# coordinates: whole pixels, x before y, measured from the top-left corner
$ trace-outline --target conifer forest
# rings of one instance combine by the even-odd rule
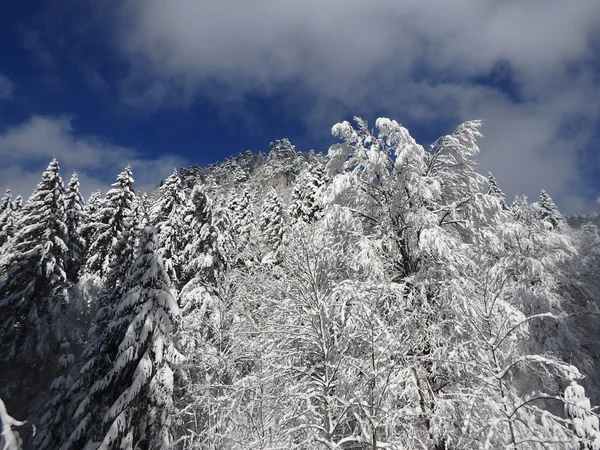
[[[396,121],[380,117],[372,127],[358,118],[332,126],[334,144],[324,153],[297,150],[287,138],[271,143],[267,152],[246,152],[207,167],[192,166],[175,170],[152,193],[137,192],[132,167],[124,167],[109,191],[82,198],[77,172],[64,184],[57,159],[51,160],[33,194],[25,201],[7,191],[0,203],[0,450],[131,450],[196,449],[327,450],[600,449],[599,405],[600,401],[600,221],[597,215],[564,216],[543,188],[538,199],[507,199],[493,175],[477,172],[481,122],[467,121],[429,146],[422,146]]]

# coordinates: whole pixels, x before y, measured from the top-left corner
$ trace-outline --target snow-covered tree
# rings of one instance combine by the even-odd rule
[[[95,219],[97,218],[97,213],[102,204],[102,198],[100,190],[93,191],[85,203],[82,216],[81,230],[80,234],[84,239],[86,244],[86,248],[88,248],[95,231],[93,224]]]
[[[81,234],[81,228],[83,216],[84,202],[79,190],[79,183],[78,174],[74,172],[66,189],[66,197],[65,195],[68,235],[69,258],[67,266],[67,275],[71,281],[76,282],[78,278],[79,271],[83,262],[85,251],[85,241]]]
[[[152,206],[150,217],[151,222],[157,229],[159,245],[159,251],[173,287],[176,291],[181,288],[179,281],[182,269],[182,255],[184,247],[183,236],[185,232],[184,216],[186,199],[180,177],[175,169],[172,174],[164,180],[163,184],[158,188],[155,200]]]
[[[324,183],[324,174],[319,172],[315,173],[310,170],[304,170],[296,180],[292,192],[290,216],[292,220],[296,221],[301,220],[308,223],[318,219],[322,213],[323,208],[317,197],[319,189]]]
[[[111,249],[120,234],[133,226],[133,219],[134,198],[132,170],[129,165],[119,174],[116,181],[107,193],[98,210],[92,214],[85,228],[94,230],[89,244],[86,268],[86,272],[102,277],[109,265],[112,256]]]
[[[94,302],[92,310],[93,320],[82,356],[81,366],[66,400],[66,407],[70,408],[74,423],[69,436],[64,442],[64,450],[79,448],[88,435],[97,435],[101,433],[104,416],[108,410],[109,405],[104,401],[107,387],[97,381],[113,368],[118,352],[118,347],[126,330],[127,324],[122,322],[119,327],[114,327],[114,320],[119,302],[128,289],[128,272],[134,261],[134,245],[135,237],[132,230],[125,230],[118,238],[112,250],[115,256],[111,261],[96,302]]]
[[[126,282],[128,289],[115,309],[115,315],[109,325],[109,329],[125,331],[119,338],[117,353],[112,366],[94,385],[97,393],[101,393],[102,402],[108,406],[99,429],[87,432],[85,436],[86,445],[101,449],[141,448],[164,449],[172,448],[171,423],[173,411],[174,367],[181,358],[174,340],[179,322],[179,308],[170,290],[168,277],[157,250],[156,229],[147,226],[142,232],[137,256]],[[79,408],[85,408],[84,402]]]
[[[58,160],[53,159],[44,173],[40,182],[25,207],[18,225],[18,233],[14,238],[4,271],[6,275],[0,287],[0,308],[2,319],[0,331],[2,335],[2,354],[5,360],[17,359],[30,361],[47,356],[54,343],[60,343],[65,332],[63,315],[66,304],[66,289],[68,285],[65,269],[68,258],[68,229],[66,223],[64,188],[59,172]]]
[[[24,423],[13,418],[8,414],[5,404],[0,397],[0,450],[20,450],[21,448],[22,441],[17,431],[12,428],[14,427],[19,427],[25,424]]]
[[[547,194],[545,190],[542,190],[540,196],[537,206],[539,207],[539,215],[541,219],[548,222],[551,226],[551,227],[556,229],[566,226],[566,221],[564,217],[560,212],[551,197]]]
[[[499,199],[504,209],[507,209],[508,207],[506,203],[506,198],[504,192],[500,189],[494,176],[491,171],[488,174],[488,195],[492,195]]]
[[[579,444],[582,449],[596,450],[600,449],[600,428],[598,415],[592,410],[589,398],[586,396],[584,388],[578,384],[576,380],[571,380],[570,384],[564,391],[565,413],[571,420],[573,429],[576,435],[580,440]]]
[[[196,186],[192,191],[190,201],[186,213],[186,222],[189,224],[185,238],[186,245],[183,253],[184,259],[182,281],[184,286],[194,280],[203,284],[212,284],[217,279],[222,263],[221,256],[218,251],[217,242],[217,234],[213,225],[213,218],[212,203],[200,186]]]
[[[69,284],[65,270],[68,259],[68,229],[66,223],[64,188],[59,172],[58,161],[54,158],[44,173],[40,182],[24,208],[2,270],[0,285],[0,353],[5,364],[0,374],[0,382],[9,392],[8,401],[18,398],[22,409],[35,415],[39,408],[45,401],[44,393],[53,378],[62,374],[56,370],[55,362],[62,341],[72,338],[75,331],[68,319],[68,300],[67,291]]]
[[[242,255],[248,250],[248,246],[252,244],[252,237],[256,230],[256,220],[254,213],[253,202],[249,191],[246,185],[243,185],[242,189],[234,193],[230,198],[228,202],[228,207],[231,212],[231,225],[230,232],[231,236],[235,242],[238,253]]]
[[[10,189],[7,189],[5,193],[1,199],[0,200],[0,214],[6,210],[7,208],[12,207],[12,200],[11,202],[12,197],[12,193]]]
[[[10,189],[8,189],[0,201],[0,251],[7,244],[9,240],[14,234],[15,215],[14,210],[14,206],[11,200],[12,196]]]
[[[285,228],[284,210],[280,200],[275,190],[270,189],[264,200],[259,218],[258,228],[259,228],[263,246],[265,249],[265,258],[270,259],[276,259],[279,248],[282,244]]]
[[[51,382],[49,391],[50,397],[49,401],[45,404],[45,412],[40,419],[39,430],[35,435],[33,444],[36,449],[43,450],[50,450],[59,448],[68,436],[70,421],[70,413],[68,401],[69,392],[73,384],[73,380],[70,373],[75,362],[75,357],[71,350],[69,342],[65,339],[61,344],[57,371],[58,376]]]

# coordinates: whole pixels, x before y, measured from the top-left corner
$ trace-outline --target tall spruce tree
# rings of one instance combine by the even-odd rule
[[[104,278],[97,302],[97,307],[85,349],[83,351],[81,368],[70,391],[67,405],[74,420],[74,428],[64,443],[64,450],[81,448],[88,436],[98,436],[102,433],[103,419],[110,405],[104,400],[110,395],[111,384],[99,382],[113,367],[117,357],[119,345],[126,331],[127,323],[121,323],[119,327],[112,326],[118,304],[128,289],[128,272],[134,261],[134,245],[135,237],[131,230],[126,230],[119,237],[111,250],[115,256],[111,261],[109,268]]]
[[[108,328],[126,327],[126,331],[119,345],[115,364],[99,383],[112,386],[113,394],[105,398],[111,405],[102,421],[106,425],[98,439],[101,443],[97,450],[129,448],[134,446],[152,449],[168,449],[172,447],[171,422],[173,412],[174,366],[181,360],[174,339],[180,319],[178,306],[170,290],[168,277],[157,251],[156,229],[148,226],[141,233],[138,255],[131,269],[127,283],[128,289],[117,306],[115,318]],[[90,435],[88,442],[98,437]]]
[[[46,389],[51,379],[57,374],[55,364],[62,343],[71,336],[72,329],[67,322],[68,299],[67,295],[68,281],[65,269],[68,259],[68,229],[66,222],[64,187],[59,172],[58,161],[54,158],[42,176],[41,181],[25,206],[7,257],[0,286],[0,354],[4,362],[0,371],[0,385],[13,387],[12,392],[18,396],[20,406],[24,411],[43,400],[42,389]]]
[[[274,189],[270,189],[264,201],[259,219],[259,228],[265,249],[266,254],[265,257],[276,259],[279,248],[282,243],[283,239],[285,223],[284,222],[284,210],[278,195]]]
[[[79,180],[77,172],[74,172],[66,189],[66,208],[68,235],[69,258],[67,265],[67,275],[72,282],[76,282],[78,278],[80,268],[83,262],[85,251],[85,241],[81,234],[81,229],[84,207],[84,202],[79,190]]]
[[[112,189],[107,192],[106,196],[98,210],[91,217],[86,228],[94,231],[88,248],[86,270],[90,273],[102,277],[108,268],[112,254],[111,249],[121,233],[133,226],[133,218],[134,198],[132,169],[129,165],[118,176],[116,182],[112,185]]]
[[[487,194],[498,198],[502,205],[503,209],[508,209],[506,202],[506,198],[504,192],[500,189],[494,176],[490,171],[488,174],[488,190]]]
[[[319,189],[324,183],[322,170],[315,173],[310,170],[305,170],[300,175],[296,181],[293,188],[292,194],[290,215],[293,221],[301,220],[307,223],[317,220],[322,214],[323,207],[319,202],[317,198],[317,193]]]
[[[537,205],[539,209],[539,215],[542,220],[549,222],[554,229],[560,229],[566,225],[566,220],[560,212],[558,208],[552,199],[545,190],[542,190]]]
[[[180,177],[175,169],[171,175],[165,179],[163,184],[158,189],[155,202],[152,206],[150,218],[152,224],[156,227],[159,245],[159,251],[173,287],[177,292],[181,287],[179,280],[181,276],[182,256],[184,245],[183,236],[184,230],[184,212],[186,199]]]
[[[52,346],[51,341],[61,343],[60,335],[66,330],[61,330],[62,321],[60,317],[66,302],[66,292],[67,282],[65,270],[68,254],[68,229],[66,223],[64,188],[59,172],[58,161],[54,158],[44,173],[36,190],[24,208],[23,215],[18,225],[19,230],[12,244],[7,265],[4,269],[7,275],[0,288],[0,307],[2,319],[2,354],[6,360],[16,359],[29,360],[46,356]]]
[[[11,200],[12,196],[10,189],[7,189],[6,193],[0,201],[0,252],[2,252],[3,248],[14,233],[14,220],[15,222],[14,206]]]

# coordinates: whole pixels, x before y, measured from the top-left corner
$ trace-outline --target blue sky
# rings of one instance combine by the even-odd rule
[[[81,174],[83,193],[106,187],[126,163],[132,163],[139,189],[147,191],[174,168],[194,163],[207,164],[248,149],[264,151],[272,140],[287,136],[298,148],[325,151],[336,140],[329,135],[332,124],[359,115],[373,123],[379,115],[397,119],[425,146],[464,120],[483,119],[485,139],[481,142],[480,171],[492,170],[508,197],[523,193],[535,200],[543,187],[565,211],[593,211],[600,188],[600,152],[597,144],[600,121],[600,4],[595,0],[457,0],[453,1],[381,0],[375,2],[363,0],[242,1],[167,0],[21,0],[0,6],[0,158],[0,190],[8,187],[28,197],[52,154],[58,156],[66,179],[75,168]]]

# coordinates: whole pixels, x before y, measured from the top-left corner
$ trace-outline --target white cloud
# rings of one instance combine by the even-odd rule
[[[7,77],[0,73],[0,100],[8,100],[13,98],[14,92],[14,83]]]
[[[66,183],[75,169],[80,177],[82,193],[86,196],[96,189],[100,189],[105,192],[116,176],[127,164],[131,164],[136,182],[135,188],[140,192],[151,192],[159,181],[169,175],[174,167],[179,167],[186,163],[178,156],[164,155],[157,159],[151,159],[134,149],[122,147],[105,142],[95,136],[82,136],[76,133],[69,117],[59,117],[33,116],[27,121],[17,126],[9,128],[0,133],[0,157],[3,162],[0,168],[0,190],[11,189],[15,195],[21,195],[26,199],[32,193],[40,179],[43,171],[53,156],[58,158],[63,179]]]
[[[288,1],[272,0],[211,2],[200,0],[125,0],[117,10],[116,45],[131,67],[121,87],[125,102],[146,108],[191,104],[198,94],[210,95],[227,104],[256,91],[268,94],[286,86],[291,111],[295,103],[312,102],[302,119],[317,136],[348,112],[365,116],[382,113],[424,125],[480,118],[485,120],[482,166],[495,172],[508,195],[523,193],[535,198],[542,187],[548,190],[564,209],[592,208],[593,196],[581,178],[581,151],[592,143],[592,129],[598,127],[599,113],[596,100],[600,93],[592,62],[598,57],[593,44],[599,44],[600,4],[595,0],[460,0],[456,1],[386,0],[304,0]],[[514,86],[519,100],[507,98],[493,83],[481,84],[481,80],[499,71],[503,67],[505,78]],[[575,121],[588,126],[571,127],[565,140],[565,124]]]

